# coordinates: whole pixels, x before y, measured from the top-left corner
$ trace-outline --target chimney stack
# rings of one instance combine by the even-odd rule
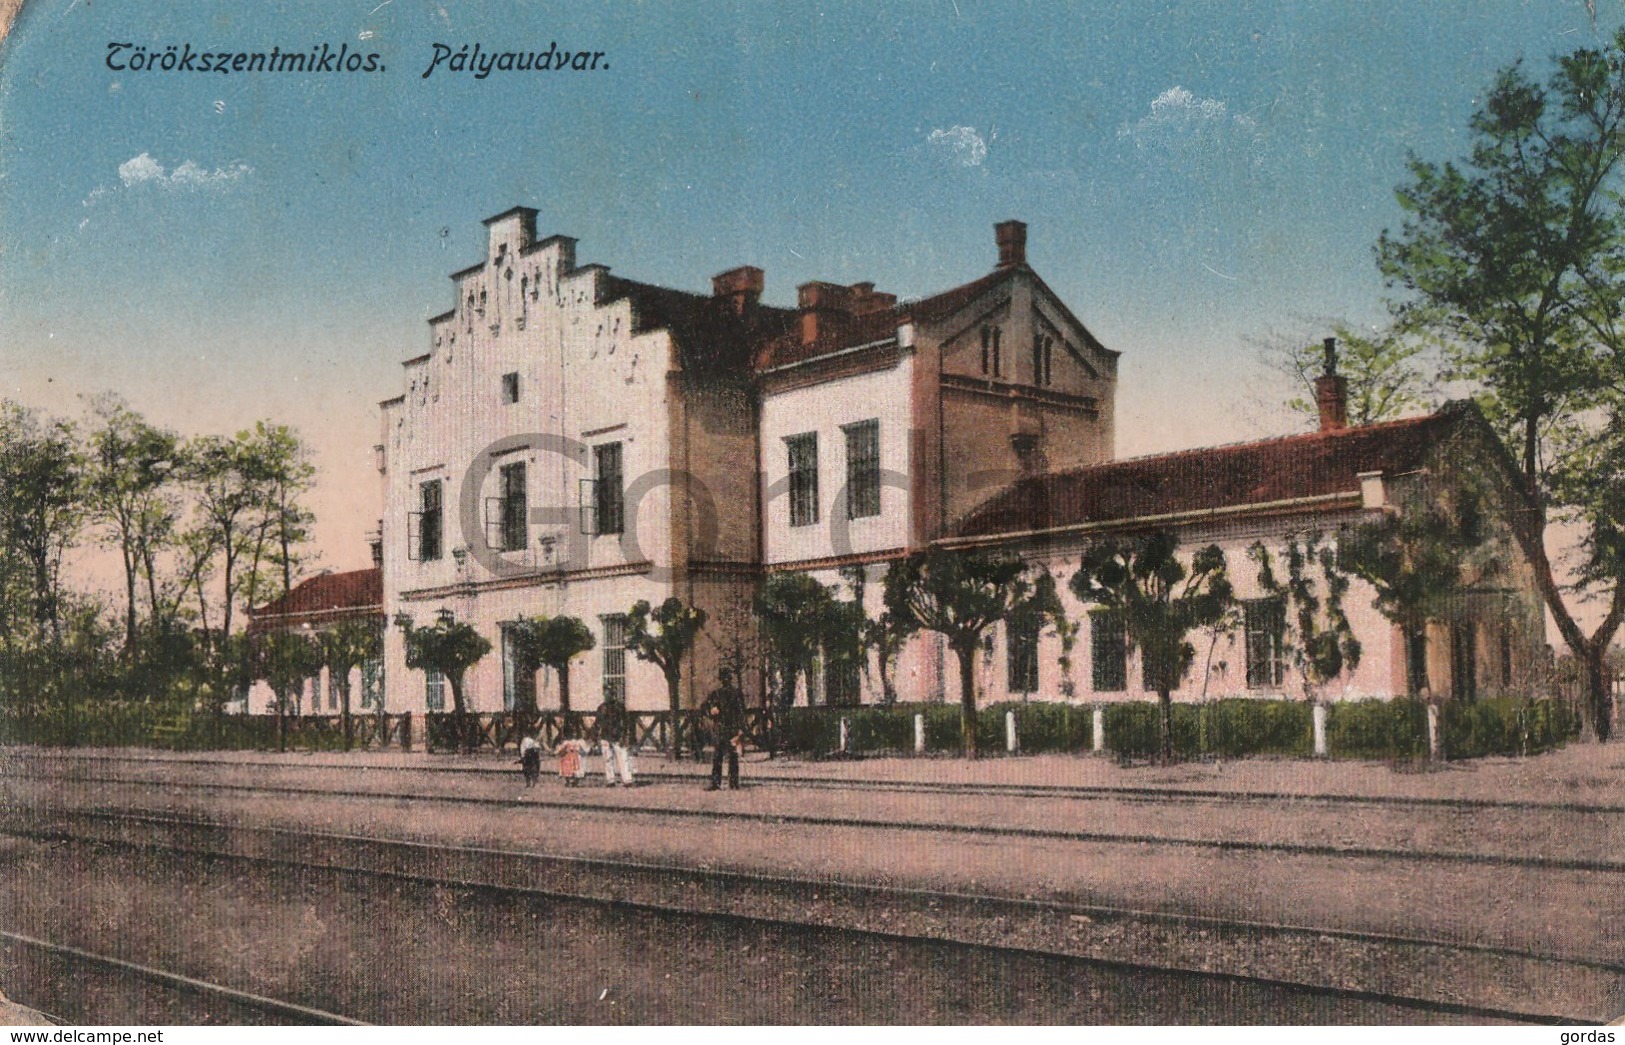
[[[1347,427],[1347,380],[1336,372],[1336,338],[1328,337],[1323,341],[1324,355],[1323,374],[1315,380],[1316,399],[1320,420],[1320,432],[1338,431]]]
[[[758,304],[765,285],[765,275],[762,269],[751,266],[741,266],[713,276],[713,295],[715,299],[727,302],[730,311],[737,315],[743,315]]]
[[[995,236],[999,255],[998,268],[1010,268],[1026,265],[1026,223],[1019,221],[1011,220],[995,224]]]

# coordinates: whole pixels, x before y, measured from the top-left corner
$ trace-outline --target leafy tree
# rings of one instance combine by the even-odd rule
[[[1453,612],[1462,589],[1463,570],[1468,557],[1479,542],[1471,527],[1463,528],[1459,515],[1446,503],[1426,494],[1411,497],[1401,509],[1345,529],[1339,537],[1338,564],[1341,570],[1367,581],[1376,591],[1375,607],[1401,630],[1406,656],[1407,695],[1414,698],[1428,688],[1426,627],[1429,621],[1444,618]]]
[[[63,560],[66,550],[77,542],[83,530],[87,508],[84,456],[72,424],[59,420],[43,420],[34,412],[8,401],[0,402],[0,541],[6,554],[6,590],[21,594],[26,606],[6,606],[8,636],[15,637],[15,621],[32,619],[35,639],[58,651],[62,648]]]
[[[1177,556],[1178,539],[1164,532],[1141,537],[1106,541],[1091,547],[1083,556],[1080,568],[1070,580],[1070,589],[1081,602],[1097,604],[1121,617],[1127,637],[1139,650],[1146,684],[1157,692],[1161,715],[1162,758],[1172,760],[1171,695],[1187,674],[1196,653],[1188,635],[1217,621],[1234,599],[1223,551],[1213,543],[1195,552],[1188,568]]]
[[[858,617],[858,630],[857,639],[861,652],[873,651],[882,686],[882,703],[887,705],[896,704],[897,695],[893,673],[897,658],[914,632],[902,624],[890,610],[883,610],[877,617],[869,618],[864,611],[867,571],[864,566],[850,566],[841,571],[853,592],[852,602]],[[862,659],[867,669],[867,655]]]
[[[156,582],[151,573],[156,545],[173,532],[181,510],[174,493],[180,443],[176,434],[153,427],[115,395],[105,394],[88,400],[98,424],[91,434],[89,485],[92,509],[108,529],[110,542],[119,550],[125,583],[125,658],[136,656],[137,626],[137,587],[144,565],[146,569],[152,627],[158,628]]]
[[[370,619],[347,618],[321,630],[317,636],[322,661],[328,669],[330,683],[340,694],[345,749],[349,751],[353,742],[351,711],[351,671],[382,655],[383,639],[380,622]]]
[[[1350,584],[1347,576],[1338,566],[1336,546],[1318,532],[1287,536],[1283,553],[1285,576],[1277,576],[1275,558],[1261,541],[1248,548],[1248,555],[1257,564],[1259,589],[1282,605],[1284,630],[1280,637],[1288,658],[1303,684],[1305,700],[1319,699],[1326,685],[1343,673],[1357,668],[1363,651],[1342,607]]]
[[[454,713],[460,743],[466,751],[471,743],[464,689],[466,671],[491,651],[492,644],[469,624],[456,621],[448,615],[443,615],[432,627],[421,628],[408,625],[405,632],[406,665],[409,669],[438,672],[446,679],[452,690]]]
[[[1015,555],[934,549],[914,553],[890,566],[885,579],[884,600],[887,610],[903,628],[940,632],[959,662],[962,732],[966,757],[977,758],[975,659],[984,632],[1029,600],[1034,595],[1025,564]]]
[[[248,653],[249,673],[253,679],[264,680],[273,691],[278,725],[278,749],[286,748],[286,719],[296,694],[302,690],[306,680],[319,673],[323,663],[323,651],[317,642],[301,631],[275,631],[252,634],[248,639]]]
[[[1379,265],[1390,286],[1406,295],[1393,305],[1402,323],[1442,338],[1455,376],[1477,383],[1479,403],[1517,462],[1529,504],[1510,513],[1544,601],[1567,645],[1585,666],[1588,705],[1599,740],[1609,736],[1611,700],[1602,663],[1625,614],[1625,508],[1605,478],[1579,470],[1589,460],[1609,460],[1625,437],[1625,389],[1620,322],[1625,287],[1625,210],[1621,204],[1621,160],[1625,155],[1625,34],[1624,29],[1605,46],[1560,55],[1545,83],[1536,82],[1518,63],[1500,72],[1471,122],[1472,149],[1460,163],[1436,163],[1413,157],[1398,196],[1409,215],[1398,233],[1384,232],[1377,246]],[[1568,607],[1545,546],[1546,527],[1554,520],[1581,526],[1580,594],[1596,597],[1608,607],[1588,636]]]
[[[1436,404],[1438,397],[1425,365],[1433,347],[1424,332],[1391,325],[1365,335],[1342,322],[1331,325],[1337,342],[1337,372],[1347,380],[1348,422],[1356,426],[1390,420],[1429,409]],[[1275,335],[1262,341],[1258,355],[1266,368],[1280,375],[1291,390],[1285,404],[1293,411],[1318,422],[1319,412],[1314,385],[1325,369],[1324,341],[1304,334]]]
[[[681,756],[681,731],[678,727],[682,662],[692,648],[707,619],[705,610],[685,604],[681,599],[672,595],[655,608],[646,600],[639,600],[629,611],[627,648],[639,659],[657,665],[666,680],[669,705],[673,718],[673,758]],[[700,754],[700,743],[696,741],[694,748],[696,759]]]
[[[812,668],[822,647],[823,633],[830,620],[833,595],[829,588],[806,573],[776,573],[768,576],[756,593],[754,604],[768,653],[781,684],[778,702],[781,707],[794,705],[798,677],[808,677],[810,702]]]
[[[538,616],[520,619],[517,633],[521,655],[531,665],[545,665],[553,669],[559,681],[561,711],[571,712],[570,683],[570,661],[596,647],[595,637],[585,623],[573,616]],[[529,688],[531,707],[515,709],[527,714],[535,714],[534,688]]]

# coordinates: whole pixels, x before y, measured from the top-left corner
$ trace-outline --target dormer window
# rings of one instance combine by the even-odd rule
[[[501,386],[502,402],[506,405],[511,405],[519,402],[520,394],[520,376],[518,372],[511,372],[501,375]]]

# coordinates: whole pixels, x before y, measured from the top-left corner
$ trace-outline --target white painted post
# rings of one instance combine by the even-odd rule
[[[848,721],[846,717],[842,717],[839,721],[839,751],[844,754],[848,749]]]
[[[1014,711],[1007,711],[1005,719],[1007,752],[1012,753],[1016,752],[1018,745],[1017,731]]]
[[[1105,722],[1104,709],[1098,705],[1093,708],[1092,717],[1092,749],[1094,753],[1102,753],[1105,749]]]
[[[1316,702],[1313,709],[1314,755],[1324,757],[1328,755],[1327,734],[1327,709],[1325,705]]]
[[[1427,720],[1429,757],[1435,759],[1439,757],[1439,733],[1438,710],[1437,705],[1429,704],[1427,708]]]
[[[923,714],[915,714],[914,719],[914,749],[916,754],[923,754],[926,746],[925,729]]]

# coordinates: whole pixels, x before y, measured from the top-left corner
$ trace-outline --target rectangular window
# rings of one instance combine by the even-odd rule
[[[1504,621],[1499,634],[1499,646],[1501,683],[1503,687],[1511,686],[1513,670],[1512,643],[1510,632],[1507,625]]]
[[[599,534],[620,534],[624,527],[624,486],[622,462],[622,443],[616,442],[594,447],[595,471],[595,532]]]
[[[445,691],[446,687],[445,678],[440,672],[434,669],[425,669],[425,704],[428,711],[442,711],[445,706]]]
[[[381,658],[368,658],[361,664],[361,708],[366,709],[379,705],[381,700],[383,665]]]
[[[1034,384],[1045,388],[1052,383],[1052,358],[1053,340],[1049,335],[1035,335],[1033,358]]]
[[[1476,631],[1471,621],[1458,620],[1451,623],[1451,694],[1456,699],[1471,702],[1477,698],[1477,680]]]
[[[420,487],[416,550],[415,558],[421,561],[433,561],[442,558],[442,481],[437,479],[421,483]]]
[[[504,404],[514,404],[518,402],[520,397],[520,375],[516,372],[510,372],[502,375],[501,381],[502,385],[502,400]]]
[[[513,626],[505,624],[501,626],[504,711],[511,711],[522,704],[530,707],[535,701],[535,667],[524,654],[519,644],[517,631]]]
[[[1251,689],[1267,689],[1281,686],[1284,679],[1284,664],[1283,649],[1285,626],[1285,608],[1281,600],[1272,598],[1247,601],[1243,603],[1247,684]]]
[[[1090,614],[1092,685],[1095,692],[1119,692],[1127,689],[1127,648],[1125,631],[1121,617],[1112,611],[1097,611]]]
[[[518,551],[526,548],[528,541],[528,502],[526,468],[524,461],[502,466],[499,473],[500,490],[501,549],[505,551]]]
[[[842,427],[846,438],[847,488],[846,497],[848,518],[853,519],[880,515],[880,458],[878,432],[878,420],[869,420]]]
[[[787,438],[790,497],[790,526],[801,526],[817,523],[819,519],[818,502],[818,454],[816,433],[806,433]]]
[[[601,616],[603,636],[602,646],[603,656],[603,700],[616,700],[624,704],[626,695],[625,681],[626,669],[627,622],[626,615],[617,614]]]
[[[1007,634],[1007,692],[1030,694],[1038,691],[1038,654],[1040,619],[1023,619],[1008,620],[1006,624]]]
[[[825,693],[828,705],[857,706],[861,701],[861,664],[856,659],[848,658],[826,659],[823,675]]]

